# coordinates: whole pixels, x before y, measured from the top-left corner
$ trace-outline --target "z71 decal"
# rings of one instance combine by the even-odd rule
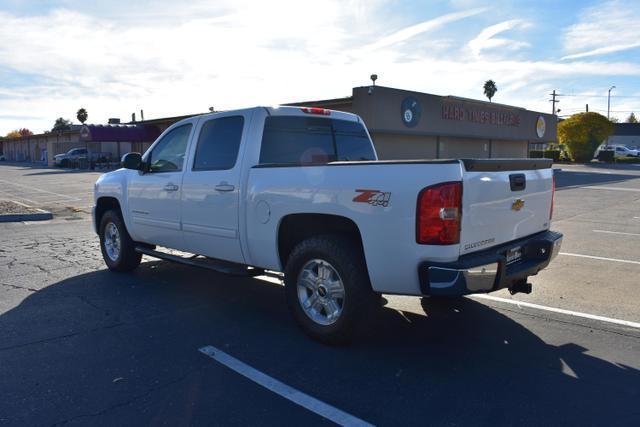
[[[360,194],[353,198],[353,202],[366,203],[370,204],[374,206],[379,206],[388,207],[391,193],[378,190],[374,190],[356,189],[355,191]]]

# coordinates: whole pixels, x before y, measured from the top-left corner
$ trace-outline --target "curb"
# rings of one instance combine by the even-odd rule
[[[53,216],[51,212],[40,210],[40,212],[21,214],[0,214],[0,223],[9,222],[35,221],[40,221],[49,220],[53,218]]]
[[[52,213],[38,208],[34,208],[17,201],[13,201],[13,203],[29,208],[37,212],[24,213],[16,214],[0,214],[0,223],[9,222],[36,221],[43,221],[52,219],[53,217]]]

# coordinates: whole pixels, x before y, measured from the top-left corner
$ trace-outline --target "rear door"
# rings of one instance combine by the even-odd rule
[[[182,226],[186,250],[193,253],[240,263],[244,263],[239,237],[239,199],[242,191],[240,178],[242,163],[240,157],[242,143],[249,124],[250,114],[229,113],[229,115],[217,115],[213,118],[201,120],[196,131],[196,140],[189,159],[189,168],[182,181]]]
[[[464,160],[462,213],[460,254],[467,254],[531,235],[548,229],[550,225],[550,215],[553,185],[553,172],[549,161],[524,159],[520,160]]]

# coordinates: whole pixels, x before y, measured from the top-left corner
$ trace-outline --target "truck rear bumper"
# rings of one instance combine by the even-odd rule
[[[551,231],[547,231],[479,252],[460,257],[458,261],[453,263],[442,263],[424,262],[419,265],[419,274],[421,291],[423,295],[444,296],[457,296],[475,293],[485,293],[511,287],[544,269],[550,262],[559,253],[563,237],[561,233]],[[507,263],[507,253],[518,249],[522,257],[512,263]]]

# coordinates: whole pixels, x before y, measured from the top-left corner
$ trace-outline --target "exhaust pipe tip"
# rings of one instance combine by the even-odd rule
[[[528,280],[523,280],[515,283],[510,287],[508,288],[511,295],[516,295],[514,294],[521,293],[530,294],[532,291],[532,284],[528,282],[526,281]]]

